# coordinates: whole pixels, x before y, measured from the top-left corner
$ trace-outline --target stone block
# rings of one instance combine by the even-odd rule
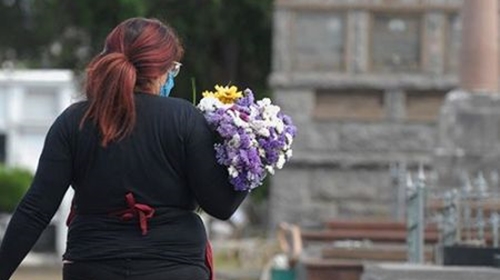
[[[313,202],[304,207],[303,211],[300,215],[300,224],[306,227],[323,226],[325,221],[331,220],[337,217],[339,212],[337,204],[332,202]]]
[[[341,149],[347,151],[420,151],[424,152],[433,150],[436,140],[436,133],[434,124],[425,124],[375,123],[365,124],[347,123],[341,127],[340,134],[341,132]]]
[[[282,112],[291,116],[294,121],[299,122],[311,121],[312,112],[313,112],[315,104],[315,96],[313,91],[307,90],[277,90],[277,89],[273,91],[273,103],[281,107]]]
[[[372,201],[354,200],[342,200],[339,202],[338,211],[339,216],[344,217],[349,217],[353,218],[360,217],[391,217],[395,215],[391,212],[393,207],[391,203],[384,203],[383,201],[379,201],[376,197]]]
[[[301,143],[309,150],[330,151],[334,151],[339,149],[340,143],[340,137],[339,133],[338,124],[330,122],[314,122],[300,127],[305,129],[301,132],[303,132],[306,143]]]
[[[390,180],[388,170],[382,169],[377,170],[357,169],[335,169],[319,168],[311,171],[311,187],[310,185],[311,198],[315,201],[324,201],[333,200],[338,201],[351,200],[355,199],[365,201],[369,201],[373,200],[381,202],[392,198],[390,194]]]
[[[272,228],[282,221],[296,223],[300,221],[300,216],[305,206],[310,204],[308,187],[309,183],[309,173],[307,169],[298,169],[290,166],[279,171],[271,178],[270,199],[270,222]]]

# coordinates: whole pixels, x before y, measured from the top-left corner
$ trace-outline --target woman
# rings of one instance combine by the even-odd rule
[[[29,251],[56,211],[69,185],[75,189],[73,209],[69,222],[67,247],[63,259],[63,280],[114,279],[208,279],[212,276],[210,265],[206,265],[207,240],[203,224],[194,210],[199,206],[210,215],[220,219],[228,219],[244,199],[247,193],[237,192],[229,185],[225,169],[216,163],[213,146],[214,138],[201,113],[190,102],[167,97],[174,84],[174,78],[179,71],[183,50],[173,29],[156,20],[134,18],[122,22],[108,35],[103,52],[95,57],[87,68],[86,94],[87,100],[72,105],[60,115],[49,130],[32,185],[20,203],[12,218],[0,248],[0,280],[8,279]]]

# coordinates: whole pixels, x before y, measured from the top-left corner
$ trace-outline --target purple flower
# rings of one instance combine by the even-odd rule
[[[217,162],[227,168],[229,175],[229,182],[234,186],[235,190],[244,191],[250,190],[260,185],[269,172],[273,173],[275,168],[281,168],[289,157],[290,145],[297,131],[290,117],[282,113],[267,100],[257,103],[251,90],[247,89],[242,96],[230,107],[225,106],[209,112],[203,112],[210,126],[218,135],[222,141],[214,146]],[[268,124],[268,127],[262,127],[262,124]],[[262,129],[270,133],[262,133]]]
[[[237,105],[244,107],[249,107],[253,105],[254,105],[254,97],[252,92],[250,89],[246,89],[243,93],[243,97],[238,99],[236,102]]]

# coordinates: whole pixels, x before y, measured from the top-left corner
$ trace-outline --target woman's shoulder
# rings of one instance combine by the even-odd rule
[[[78,123],[81,118],[85,113],[86,109],[88,106],[88,101],[82,100],[81,101],[77,101],[69,105],[66,109],[61,112],[55,121],[56,123],[61,122],[59,123],[71,124]]]
[[[166,113],[168,112],[183,113],[192,113],[197,111],[197,107],[187,100],[182,98],[174,97],[163,97],[155,95],[151,95],[149,94],[145,95],[141,94],[141,99],[148,99],[147,105],[149,108],[152,104],[159,110]]]
[[[88,106],[88,101],[84,100],[80,100],[71,104],[62,112],[60,116],[63,117],[70,117],[72,116],[84,114],[84,113]]]
[[[190,109],[194,108],[194,105],[190,102],[182,98],[174,97],[166,97],[154,96],[163,104],[173,106],[181,108],[186,108]]]

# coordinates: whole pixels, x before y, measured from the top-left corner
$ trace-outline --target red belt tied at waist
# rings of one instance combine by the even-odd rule
[[[120,211],[112,212],[111,215],[120,217],[122,220],[127,221],[132,219],[137,216],[142,233],[142,235],[146,235],[148,231],[148,220],[152,218],[155,212],[154,208],[153,208],[146,204],[141,204],[136,202],[134,195],[131,193],[127,193],[125,197],[127,202],[128,208]]]
[[[110,215],[120,217],[123,221],[128,221],[138,216],[139,225],[141,229],[142,235],[146,235],[148,231],[148,220],[152,218],[155,212],[154,208],[146,204],[137,203],[133,194],[134,193],[127,193],[125,196],[128,208],[110,213]],[[215,280],[214,266],[213,259],[213,254],[211,245],[209,241],[207,241],[205,251],[205,263],[209,270],[210,276],[210,280]],[[73,206],[73,200],[66,223],[68,226],[76,215],[75,210]]]

